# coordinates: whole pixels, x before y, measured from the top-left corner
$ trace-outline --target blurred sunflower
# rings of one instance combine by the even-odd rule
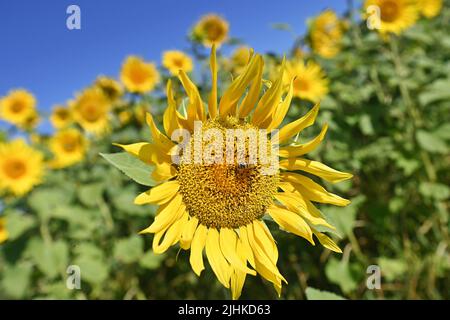
[[[63,106],[56,106],[52,108],[52,113],[50,116],[50,121],[53,127],[57,129],[61,129],[69,126],[73,121],[71,111],[70,109]]]
[[[94,86],[96,86],[100,88],[108,99],[109,99],[111,103],[115,103],[116,102],[122,97],[123,93],[123,89],[120,83],[118,82],[114,79],[109,77],[103,76],[99,76],[96,80],[94,84]]]
[[[443,5],[443,1],[441,0],[418,0],[418,3],[421,14],[427,18],[432,18],[438,15],[439,14],[441,10]]]
[[[74,164],[80,162],[84,158],[88,143],[86,138],[82,134],[80,131],[74,128],[68,128],[57,132],[50,138],[49,142],[49,146],[55,158],[50,162],[50,166],[54,168],[63,168]]]
[[[119,121],[121,125],[125,125],[129,123],[131,121],[133,114],[132,112],[128,110],[125,110],[118,113],[118,115]]]
[[[42,153],[30,147],[21,138],[13,141],[4,143],[0,143],[0,191],[7,191],[17,196],[20,196],[28,192],[34,186],[40,182],[43,175],[43,157]]]
[[[418,18],[418,6],[416,0],[366,0],[364,6],[366,10],[370,6],[377,6],[380,10],[380,25],[379,32],[384,35],[390,33],[399,34],[410,27],[415,24]]]
[[[102,90],[96,87],[92,87],[85,90],[76,98],[71,107],[74,120],[81,125],[82,128],[87,131],[98,135],[103,133],[109,129],[109,114],[111,106],[109,101],[102,91]]]
[[[284,78],[284,84],[287,85],[290,83],[291,79],[296,78],[293,82],[293,94],[300,98],[314,102],[318,102],[322,97],[328,93],[328,82],[323,71],[319,65],[311,61],[305,62],[302,60],[293,60],[286,63],[286,70]]]
[[[229,26],[228,22],[218,15],[216,14],[209,14],[202,17],[194,27],[193,32],[193,37],[198,40],[206,46],[210,47],[214,44],[219,47],[228,37]]]
[[[282,127],[278,133],[278,142],[287,145],[279,149],[279,155],[287,159],[277,162],[280,168],[269,173],[264,171],[265,165],[259,155],[255,165],[245,166],[235,161],[231,163],[198,163],[190,157],[183,154],[179,163],[174,165],[170,153],[178,146],[169,138],[179,127],[194,133],[186,144],[195,149],[195,136],[209,129],[221,132],[232,129],[265,129],[263,135],[280,126],[289,108],[294,90],[294,82],[290,83],[288,92],[282,100],[283,90],[284,66],[272,86],[260,97],[262,82],[263,60],[261,55],[253,55],[242,74],[235,78],[218,103],[217,98],[217,72],[215,46],[213,46],[211,57],[212,86],[207,111],[197,88],[182,70],[179,78],[189,98],[186,115],[180,114],[174,98],[170,80],[167,85],[168,106],[163,115],[164,134],[157,127],[151,114],[147,114],[147,120],[152,136],[152,143],[144,142],[120,146],[129,153],[154,166],[153,177],[159,184],[136,197],[135,204],[155,204],[159,206],[154,222],[140,233],[154,233],[153,249],[158,255],[179,242],[182,249],[190,250],[190,263],[195,273],[199,276],[204,268],[203,255],[204,250],[213,271],[222,285],[231,289],[233,300],[239,297],[247,275],[259,274],[273,284],[277,292],[281,293],[282,281],[287,282],[277,268],[278,250],[274,239],[262,218],[269,215],[282,229],[302,237],[314,244],[313,234],[322,245],[331,250],[341,252],[337,245],[322,231],[334,229],[312,202],[327,203],[344,207],[351,202],[329,192],[313,180],[297,172],[301,171],[318,176],[333,183],[352,178],[351,174],[340,172],[318,162],[299,157],[316,148],[323,139],[326,125],[320,135],[307,143],[290,145],[290,139],[305,128],[313,124],[319,109],[318,104],[304,116]],[[194,131],[194,121],[202,122],[202,132]],[[201,147],[205,150],[206,144]]]
[[[0,244],[4,242],[8,239],[9,236],[8,232],[6,228],[6,218],[4,217],[0,217]]]
[[[193,70],[193,63],[191,57],[185,53],[181,51],[175,50],[165,51],[162,58],[162,63],[165,68],[169,70],[172,75],[177,75],[180,69],[188,73]]]
[[[315,53],[325,58],[331,58],[337,55],[341,49],[341,43],[343,36],[344,25],[339,19],[334,11],[330,10],[326,10],[312,20],[310,27],[309,34],[312,48]]]
[[[133,93],[138,93],[142,94],[153,90],[156,85],[160,80],[160,76],[155,64],[146,62],[139,57],[135,56],[129,56],[125,61],[122,67],[120,77],[122,82],[127,90]]]
[[[251,54],[250,48],[246,46],[238,46],[233,52],[231,56],[230,62],[232,71],[239,74],[240,73],[244,70],[250,58]]]
[[[36,109],[36,100],[33,95],[29,92],[23,89],[19,89],[10,91],[8,95],[1,99],[0,100],[0,117],[5,120],[11,123],[21,127],[29,125],[31,120],[35,119],[37,114]]]

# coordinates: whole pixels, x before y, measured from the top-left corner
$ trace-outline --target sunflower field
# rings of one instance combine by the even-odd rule
[[[86,88],[74,88],[74,95],[47,115],[36,108],[38,94],[23,88],[10,88],[10,92],[0,92],[0,203],[0,299],[418,299],[450,299],[449,212],[450,186],[450,0],[366,0],[361,7],[351,7],[341,16],[329,9],[308,20],[308,33],[296,36],[291,51],[282,56],[269,52],[257,52],[233,36],[231,26],[222,15],[213,13],[202,16],[187,33],[190,50],[163,52],[160,64],[132,54],[125,58],[117,78],[100,75]],[[192,135],[186,146],[198,148],[195,138],[212,128],[220,134],[230,129],[279,129],[278,171],[264,175],[261,154],[254,165],[188,162],[186,148],[179,163],[172,162],[173,133],[180,129]],[[54,129],[52,134],[43,134],[35,128],[42,119],[49,119]],[[278,24],[273,27],[289,32],[289,25]],[[211,154],[216,158],[222,146]],[[209,147],[200,139],[200,147]]]

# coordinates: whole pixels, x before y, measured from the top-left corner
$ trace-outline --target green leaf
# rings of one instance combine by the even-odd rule
[[[118,260],[125,263],[132,263],[139,260],[139,259],[143,254],[143,241],[142,237],[138,236],[133,236],[123,239],[119,239],[116,243],[114,249],[114,257]]]
[[[15,299],[26,297],[25,296],[27,293],[31,295],[29,288],[30,277],[32,272],[32,265],[28,263],[24,264],[14,265],[15,266],[6,265],[3,272],[2,286],[6,294]]]
[[[98,205],[98,199],[102,197],[102,195],[104,188],[104,184],[102,183],[94,183],[92,184],[84,185],[79,188],[78,191],[78,196],[81,202],[85,205],[91,207],[97,207]]]
[[[40,271],[45,274],[50,278],[55,278],[57,275],[62,273],[66,269],[68,262],[68,246],[65,242],[61,241],[54,242],[50,243],[46,243],[38,238],[34,238],[29,242],[29,246],[27,252],[31,257],[36,264]]]
[[[65,192],[59,189],[55,188],[45,188],[43,189],[37,189],[33,192],[28,201],[31,208],[35,210],[42,218],[49,218],[54,216],[54,212],[58,206],[60,206],[69,203],[71,199]]]
[[[435,81],[428,86],[427,86],[425,91],[419,95],[419,100],[422,105],[425,106],[437,101],[446,100],[450,100],[450,79],[440,79]]]
[[[378,259],[378,263],[380,267],[382,275],[386,278],[387,281],[391,281],[398,280],[398,277],[402,276],[405,272],[407,270],[407,266],[405,261],[400,259],[392,259],[385,257],[381,257]]]
[[[434,153],[440,153],[444,154],[448,152],[448,148],[446,143],[440,138],[438,136],[431,133],[423,130],[419,130],[416,134],[416,137],[419,144],[424,150]]]
[[[158,255],[153,253],[154,252],[146,252],[141,258],[139,262],[141,267],[146,268],[152,270],[158,268],[165,257],[165,255],[159,254]]]
[[[18,212],[13,212],[7,215],[7,228],[9,235],[9,240],[15,240],[25,232],[31,228],[35,225],[35,219],[31,216],[22,214]]]
[[[81,256],[75,260],[74,264],[80,267],[81,275],[81,280],[86,281],[92,284],[99,284],[106,280],[108,276],[109,271],[106,263],[102,260],[98,260],[93,258],[89,256]]]
[[[364,135],[371,136],[369,135],[374,135],[375,131],[374,130],[370,116],[366,114],[365,114],[361,116],[359,120],[359,125],[361,130]]]
[[[338,284],[344,293],[349,293],[357,288],[357,281],[354,279],[350,269],[348,261],[343,260],[339,261],[335,258],[331,258],[328,262],[325,268],[325,272],[328,279],[332,282]]]
[[[419,186],[419,191],[424,197],[437,200],[440,201],[448,199],[450,196],[450,188],[446,185],[438,183],[426,182],[422,182]]]
[[[305,291],[306,296],[308,300],[346,300],[345,298],[334,293],[326,291],[319,290],[311,287],[307,287]]]
[[[136,182],[143,185],[149,186],[153,186],[157,183],[151,178],[153,167],[141,161],[137,158],[125,152],[117,153],[107,154],[101,153],[100,155],[110,163],[120,170],[130,178]]]

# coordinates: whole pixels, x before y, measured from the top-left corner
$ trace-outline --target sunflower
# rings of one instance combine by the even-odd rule
[[[114,79],[109,77],[103,76],[99,76],[96,80],[94,84],[94,86],[96,86],[100,88],[108,99],[109,99],[111,103],[115,103],[116,102],[122,97],[123,93],[123,89],[120,83],[118,82]]]
[[[74,128],[67,128],[69,129],[64,129],[55,133],[53,137],[50,138],[49,145],[50,149],[54,155],[55,158],[50,162],[50,166],[54,168],[63,168],[74,164],[80,162],[84,158],[87,147],[87,142],[86,138],[82,135],[80,131]]]
[[[36,100],[33,95],[29,92],[23,89],[19,89],[10,91],[8,95],[1,99],[0,100],[0,117],[5,120],[20,127],[27,126],[30,122],[37,114],[36,109]]]
[[[421,14],[427,18],[432,18],[438,15],[439,14],[441,10],[443,5],[443,1],[441,0],[418,0],[418,3]]]
[[[390,33],[398,34],[415,24],[418,18],[418,12],[419,14],[417,3],[415,0],[366,0],[364,6],[366,10],[370,6],[375,6],[379,8],[380,12],[380,25],[379,32],[384,35]]]
[[[83,129],[98,135],[103,133],[109,129],[109,112],[111,108],[110,102],[99,87],[91,87],[82,92],[71,105],[72,113],[75,121],[80,124]]]
[[[339,19],[334,11],[331,10],[327,10],[314,18],[310,26],[309,34],[310,36],[311,46],[314,52],[325,58],[332,58],[340,52],[341,48],[341,43],[343,36],[343,23]]]
[[[160,76],[155,64],[146,62],[139,57],[135,56],[129,56],[125,61],[122,67],[120,77],[122,82],[127,90],[133,93],[145,93],[153,90],[156,85],[160,80]]]
[[[52,108],[52,113],[50,116],[50,121],[53,127],[57,129],[62,129],[69,126],[73,121],[71,111],[70,109],[63,106],[56,106]]]
[[[4,242],[8,239],[9,235],[8,231],[6,228],[6,218],[4,217],[0,217],[0,244]]]
[[[169,70],[172,75],[177,75],[180,69],[188,73],[192,71],[193,67],[193,63],[191,57],[185,53],[181,51],[175,50],[167,51],[163,52],[162,62],[163,66]]]
[[[293,82],[293,95],[302,99],[309,100],[313,102],[318,102],[322,97],[328,93],[328,82],[323,71],[319,65],[311,61],[305,62],[302,60],[293,60],[286,63],[286,71],[284,77],[284,84],[288,85],[292,78],[296,77]]]
[[[214,44],[219,47],[228,37],[229,26],[228,22],[218,15],[214,14],[209,14],[202,17],[199,21],[194,27],[193,32],[193,37],[203,43],[205,46],[210,47]]]
[[[242,73],[248,63],[249,59],[250,59],[251,51],[247,46],[238,46],[233,52],[231,56],[230,62],[232,71],[236,73]]]
[[[28,192],[34,186],[40,182],[43,174],[43,157],[42,153],[30,147],[21,138],[13,141],[5,143],[0,143],[0,191],[6,192],[10,192],[16,196],[20,196]]]
[[[324,247],[337,252],[342,252],[331,238],[324,234],[324,230],[332,231],[334,227],[329,224],[313,202],[346,206],[351,202],[329,192],[302,172],[318,176],[333,183],[352,178],[351,174],[337,171],[319,162],[300,157],[316,148],[322,140],[327,129],[326,124],[317,137],[303,144],[289,144],[290,139],[303,129],[313,124],[319,109],[318,104],[302,117],[284,126],[270,140],[266,135],[281,124],[289,108],[294,89],[294,82],[290,83],[288,92],[283,98],[283,66],[277,79],[260,99],[263,67],[262,55],[254,54],[242,74],[235,78],[217,103],[217,72],[215,46],[212,46],[211,61],[212,86],[207,113],[198,89],[182,70],[179,78],[189,98],[185,116],[177,108],[170,80],[167,85],[168,106],[163,115],[163,125],[165,134],[158,129],[151,114],[147,114],[147,120],[152,136],[152,143],[143,142],[120,146],[129,153],[154,166],[152,176],[158,184],[135,198],[135,203],[140,205],[149,203],[159,205],[156,217],[152,224],[140,233],[154,233],[153,250],[158,255],[179,242],[181,249],[190,250],[190,263],[194,272],[199,276],[204,269],[203,250],[220,283],[231,290],[233,300],[239,297],[247,275],[260,275],[272,283],[280,295],[284,279],[277,267],[278,249],[264,219],[272,219],[284,230],[304,238],[314,245],[313,235]],[[203,150],[215,159],[224,151],[222,142],[213,151],[201,136],[213,132],[219,136],[230,129],[239,132],[259,132],[258,144],[248,143],[249,147],[256,145],[271,151],[254,153],[254,149],[241,153],[234,140],[227,144],[226,155],[227,161],[206,162],[198,151],[191,156],[189,150]],[[180,131],[186,139],[181,157],[176,157],[181,146],[172,141],[179,141]],[[270,147],[272,139],[284,145],[277,151]],[[253,157],[253,162],[242,162]],[[264,156],[270,153],[270,162]],[[279,161],[278,155],[286,159]]]

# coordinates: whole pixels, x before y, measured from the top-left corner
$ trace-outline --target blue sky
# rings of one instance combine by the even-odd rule
[[[49,111],[54,104],[63,103],[77,91],[90,83],[100,74],[117,77],[123,59],[130,54],[136,54],[159,63],[162,51],[169,49],[185,49],[189,47],[186,37],[187,30],[204,14],[212,12],[219,13],[230,22],[230,35],[241,39],[260,52],[273,51],[280,53],[287,52],[291,46],[294,38],[289,33],[273,29],[270,24],[279,22],[288,23],[298,35],[305,31],[306,19],[317,14],[325,8],[332,8],[339,12],[344,11],[346,0],[317,0],[313,1],[291,0],[282,1],[244,0],[55,0],[36,1],[29,0],[0,1],[0,96],[5,95],[11,88],[27,88],[37,97],[39,111]],[[67,7],[71,4],[77,4],[81,9],[81,30],[70,30],[66,29]]]

